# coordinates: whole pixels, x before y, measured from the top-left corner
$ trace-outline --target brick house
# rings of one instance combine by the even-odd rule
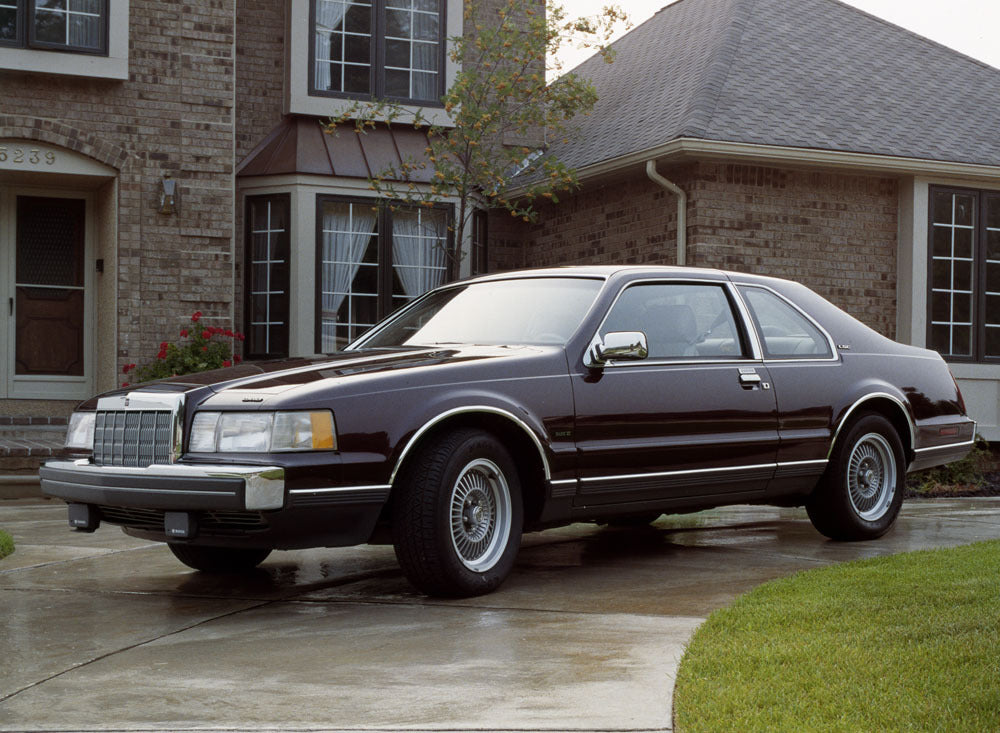
[[[246,333],[246,358],[329,352],[393,308],[452,275],[436,256],[447,234],[451,208],[374,210],[366,176],[402,155],[424,151],[420,134],[379,129],[360,139],[348,128],[336,137],[323,134],[319,123],[355,100],[386,96],[442,118],[439,98],[458,69],[445,53],[445,38],[463,33],[462,0],[222,0],[169,3],[153,0],[75,0],[49,8],[30,0],[0,0],[0,297],[6,312],[0,320],[0,422],[24,422],[27,416],[65,416],[81,399],[121,384],[124,364],[152,360],[162,339],[174,339],[193,311],[203,312],[202,324],[233,327]]]
[[[470,243],[460,271],[449,271],[436,254],[447,237],[448,205],[422,213],[373,207],[367,174],[423,146],[418,132],[380,129],[366,137],[322,135],[318,122],[355,100],[384,95],[429,110],[457,70],[444,52],[444,38],[463,32],[461,0],[224,0],[167,3],[150,0],[71,0],[65,8],[43,8],[31,0],[0,0],[0,300],[8,304],[0,321],[0,421],[67,414],[80,399],[120,384],[123,364],[149,360],[197,309],[208,323],[246,331],[245,357],[330,352],[383,314],[444,279],[480,269]],[[992,110],[1000,90],[1000,72],[831,0],[680,0],[618,42],[614,65],[591,61],[582,68],[597,84],[602,99],[573,142],[552,146],[582,174],[583,190],[530,227],[492,216],[489,247],[490,268],[587,262],[660,262],[745,269],[799,278],[884,333],[946,352],[986,436],[1000,440],[1000,322],[996,278],[1000,199],[1000,122]]]
[[[556,206],[541,203],[538,223],[530,225],[491,215],[489,260],[492,268],[592,263],[662,263],[744,270],[801,280],[886,336],[939,351],[948,359],[984,438],[1000,441],[1000,159],[1000,71],[834,0],[679,0],[615,43],[617,58],[611,66],[594,57],[576,70],[594,81],[600,98],[595,112],[580,122],[578,136],[549,148],[578,170],[583,187]]]

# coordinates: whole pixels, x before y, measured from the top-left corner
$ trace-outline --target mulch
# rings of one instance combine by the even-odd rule
[[[967,497],[1000,497],[1000,471],[986,472],[982,480],[974,484],[937,484],[929,489],[916,491],[916,482],[908,481],[906,489],[905,498],[944,498]]]

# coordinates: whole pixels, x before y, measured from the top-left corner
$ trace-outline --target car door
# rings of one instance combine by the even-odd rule
[[[612,360],[598,368],[582,368],[573,375],[579,483],[574,503],[578,506],[615,504],[638,501],[684,502],[699,496],[749,498],[762,493],[773,474],[778,441],[776,405],[767,371],[748,336],[742,304],[727,281],[642,281],[626,286],[613,303],[595,338],[605,339],[610,332],[643,332],[649,355],[636,361]]]
[[[779,410],[779,447],[776,474],[768,490],[768,495],[778,495],[811,489],[825,470],[833,433],[834,405],[841,401],[848,376],[831,337],[807,314],[777,292],[764,286],[739,284],[738,289],[760,339],[761,350]]]

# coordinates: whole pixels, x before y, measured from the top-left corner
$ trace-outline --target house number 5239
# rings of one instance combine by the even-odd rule
[[[0,163],[9,162],[16,164],[41,165],[53,165],[56,160],[56,154],[52,151],[42,151],[36,148],[30,148],[26,149],[18,147],[12,148],[5,146],[0,146]]]

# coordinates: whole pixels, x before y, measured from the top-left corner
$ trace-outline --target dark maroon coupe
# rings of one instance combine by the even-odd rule
[[[471,595],[493,591],[511,570],[523,531],[580,521],[648,522],[665,512],[684,512],[733,503],[804,504],[816,529],[834,540],[874,539],[889,530],[900,510],[905,472],[958,460],[970,451],[976,431],[947,367],[936,353],[887,340],[801,285],[773,278],[688,268],[608,267],[526,271],[482,277],[433,290],[396,313],[338,355],[240,366],[111,392],[83,404],[72,419],[68,443],[76,459],[50,462],[41,472],[43,492],[68,501],[71,526],[90,532],[102,521],[120,525],[131,535],[165,541],[180,561],[205,572],[254,568],[273,549],[337,546],[391,540],[408,579],[428,594]]]

